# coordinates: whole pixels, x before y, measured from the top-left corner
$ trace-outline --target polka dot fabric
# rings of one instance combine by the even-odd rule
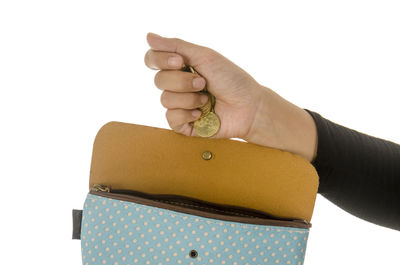
[[[159,265],[174,264],[202,265],[215,264],[253,265],[260,264],[290,264],[299,265],[303,264],[307,243],[309,228],[300,228],[259,225],[220,220],[182,213],[166,209],[88,194],[85,201],[83,210],[81,234],[82,260],[84,265],[98,265],[105,264],[118,265],[149,264]]]

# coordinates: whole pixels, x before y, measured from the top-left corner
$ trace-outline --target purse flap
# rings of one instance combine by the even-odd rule
[[[263,211],[280,217],[302,219],[310,222],[314,207],[318,186],[319,178],[315,169],[312,164],[300,155],[277,149],[231,139],[216,139],[188,136],[177,133],[172,130],[130,123],[111,121],[102,126],[95,138],[93,148],[90,173],[89,188],[94,184],[104,184],[109,185],[114,189],[129,189],[158,194],[173,194],[185,196],[216,203],[241,206]]]

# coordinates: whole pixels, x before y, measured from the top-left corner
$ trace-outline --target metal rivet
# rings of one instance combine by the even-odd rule
[[[210,160],[212,157],[212,153],[209,151],[204,151],[202,154],[202,158],[205,160]]]
[[[198,256],[198,252],[195,250],[191,250],[190,253],[190,257],[192,258],[196,258]]]

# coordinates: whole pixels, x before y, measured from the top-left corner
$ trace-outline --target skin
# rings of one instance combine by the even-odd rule
[[[200,111],[195,109],[204,105],[201,100],[202,95],[197,92],[207,87],[208,91],[216,97],[215,111],[221,122],[221,126],[218,132],[210,138],[239,138],[251,143],[283,150],[300,155],[310,162],[315,161],[317,146],[317,130],[314,120],[308,112],[286,100],[269,88],[258,83],[252,76],[219,53],[210,48],[202,46],[177,38],[166,38],[153,33],[147,33],[147,41],[150,47],[143,60],[148,68],[159,71],[155,74],[154,82],[157,88],[163,91],[160,98],[161,104],[167,109],[166,116],[170,127],[176,132],[188,136],[198,136],[194,131],[192,122],[200,118]],[[191,65],[200,75],[194,74],[180,70],[183,65]],[[198,77],[204,82],[196,87],[192,81]],[[177,64],[169,64],[172,57],[177,59]],[[197,112],[197,115],[193,116],[192,111]]]

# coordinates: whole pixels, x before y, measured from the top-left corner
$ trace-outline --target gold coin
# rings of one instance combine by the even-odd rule
[[[207,115],[195,121],[194,122],[194,129],[197,134],[202,137],[210,137],[217,133],[220,127],[220,121],[217,115],[213,112],[209,112]]]
[[[209,93],[208,95],[208,99],[207,103],[204,103],[206,104],[198,109],[201,110],[202,114],[201,113],[201,117],[203,117],[208,114],[211,110],[212,107],[211,102],[211,98]]]
[[[210,93],[207,88],[207,85],[199,92],[203,93],[208,94],[209,98],[210,103],[211,101],[211,106],[210,110],[213,111],[215,106],[215,102],[216,100],[215,96]],[[188,65],[184,65],[181,69],[183,71],[190,72],[199,75],[198,73],[192,66]],[[206,112],[202,112],[202,115],[204,115],[208,113],[208,111],[204,111]]]
[[[213,111],[214,110],[215,104],[215,100],[216,100],[215,96],[210,93],[211,97],[211,101],[210,99],[211,103],[211,107]]]
[[[220,127],[220,121],[218,117],[214,112],[214,108],[216,100],[215,96],[208,91],[207,86],[199,92],[202,93],[207,94],[208,100],[206,104],[199,108],[198,108],[202,113],[198,120],[194,121],[189,124],[193,124],[195,132],[202,137],[210,137],[217,133]],[[197,71],[195,71],[193,67],[186,64],[181,70],[193,73],[199,75]]]

